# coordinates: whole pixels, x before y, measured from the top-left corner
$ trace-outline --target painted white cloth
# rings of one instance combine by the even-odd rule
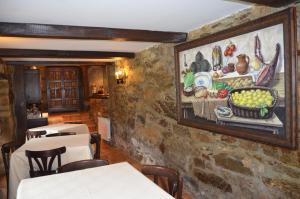
[[[106,199],[174,199],[174,198],[129,164],[126,162],[111,165],[76,171],[35,178],[27,179],[22,180],[18,189],[17,199],[97,199],[101,198]]]
[[[66,147],[66,152],[62,156],[62,165],[75,161],[93,158],[92,149],[90,143],[90,134],[80,134],[78,135],[63,136],[53,137],[48,137],[42,138],[32,139],[28,141],[13,153],[12,153],[10,161],[9,186],[9,199],[15,199],[17,190],[19,184],[22,179],[30,178],[29,171],[29,166],[28,159],[25,154],[25,150],[31,150],[35,151],[52,149],[64,146]],[[53,169],[57,169],[57,157],[53,164]],[[40,189],[33,187],[29,190]],[[37,165],[34,166],[38,169]]]
[[[38,127],[30,129],[28,130],[35,131],[39,131],[44,130],[48,133],[46,134],[50,134],[62,132],[74,132],[77,134],[88,134],[89,132],[88,126],[85,124],[69,124],[60,123],[56,124],[53,124],[45,126]]]

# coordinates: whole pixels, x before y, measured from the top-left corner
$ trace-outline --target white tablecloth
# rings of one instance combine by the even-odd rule
[[[47,131],[47,134],[50,134],[62,132],[74,132],[77,134],[88,134],[89,132],[88,126],[85,124],[69,124],[59,123],[57,124],[53,124],[45,126],[30,129],[28,130],[35,131],[39,131],[43,130]]]
[[[71,172],[29,179],[22,180],[18,189],[17,199],[101,199],[175,199],[129,164],[125,162],[116,164]]]
[[[32,139],[28,141],[13,153],[12,153],[10,161],[9,191],[9,199],[15,199],[17,190],[19,184],[22,179],[29,178],[29,166],[28,159],[25,154],[25,150],[33,150],[35,151],[52,149],[64,146],[66,146],[66,153],[62,154],[62,164],[64,164],[75,161],[87,159],[93,159],[92,151],[90,143],[90,134],[79,134],[81,135],[76,135],[53,137],[48,137],[36,139]],[[57,157],[53,165],[53,169],[57,169]],[[37,187],[31,187],[31,190],[36,189],[40,189]]]

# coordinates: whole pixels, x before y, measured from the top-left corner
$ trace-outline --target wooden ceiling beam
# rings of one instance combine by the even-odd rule
[[[128,41],[152,42],[171,43],[177,43],[186,41],[187,33],[179,32],[150,31],[148,30],[126,29],[109,28],[99,27],[72,26],[62,25],[37,24],[27,23],[14,23],[0,22],[0,36],[28,37],[39,38],[73,39],[100,40]]]
[[[110,62],[104,62],[86,61],[6,61],[4,62],[8,65],[14,65],[31,66],[67,66],[65,65],[72,66],[74,65],[79,66],[77,65],[84,66],[102,66],[111,65],[114,63]]]
[[[280,7],[288,5],[297,1],[298,0],[239,0],[242,1],[252,3],[268,6],[273,7]]]
[[[72,58],[93,59],[110,58],[121,57],[130,58],[134,58],[135,54],[134,53],[124,52],[114,52],[92,51],[73,51],[53,50],[49,50],[27,49],[12,49],[0,48],[0,57],[5,58],[13,57],[26,58]]]

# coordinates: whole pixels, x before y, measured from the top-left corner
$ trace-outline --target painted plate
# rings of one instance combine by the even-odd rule
[[[195,87],[204,87],[208,89],[211,89],[212,87],[212,79],[210,74],[208,73],[210,72],[200,72],[195,74],[195,79],[194,83]]]

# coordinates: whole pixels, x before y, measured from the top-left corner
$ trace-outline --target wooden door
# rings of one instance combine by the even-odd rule
[[[79,69],[74,67],[66,67],[54,68],[50,67],[52,68],[47,69],[47,83],[48,105],[48,112],[74,111],[79,111],[80,109],[79,78]]]

